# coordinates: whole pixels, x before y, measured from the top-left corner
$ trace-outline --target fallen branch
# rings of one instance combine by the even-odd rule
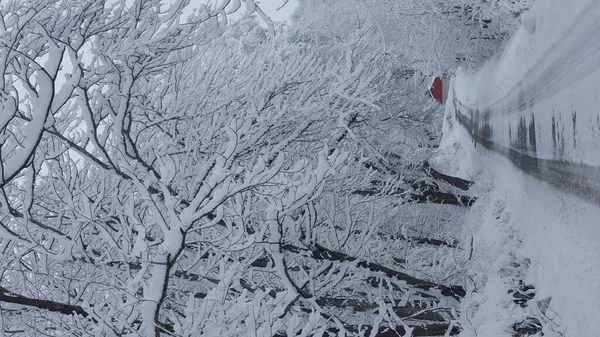
[[[468,190],[473,184],[473,182],[460,178],[447,175],[440,172],[431,167],[428,161],[424,161],[422,168],[427,174],[436,179],[449,183],[449,184],[462,190]]]
[[[352,194],[364,196],[376,196],[385,195],[390,196],[399,195],[403,195],[407,196],[409,200],[416,201],[416,203],[429,203],[464,206],[472,206],[478,198],[437,191],[423,191],[423,194],[409,193],[403,189],[397,188],[391,191],[387,192],[378,189],[372,188],[370,189],[360,190],[356,190],[351,193]]]
[[[462,286],[453,285],[449,286],[434,283],[429,281],[423,280],[378,264],[361,260],[343,253],[331,250],[316,243],[315,246],[311,251],[311,256],[317,260],[324,260],[342,262],[356,262],[356,267],[367,269],[374,272],[380,272],[388,277],[403,281],[409,285],[417,289],[424,290],[438,289],[445,296],[451,296],[458,300],[466,295],[466,292]],[[299,253],[307,250],[288,244],[282,244],[282,249],[290,252]]]
[[[415,194],[410,194],[410,198],[418,203],[430,203],[451,205],[464,206],[471,206],[475,203],[476,199],[475,197],[460,195],[450,194],[452,193],[441,192],[426,192],[421,195]]]
[[[459,248],[459,241],[455,240],[449,241],[431,238],[423,237],[410,237],[402,235],[397,235],[379,232],[374,235],[382,239],[393,240],[398,240],[407,241],[413,243],[422,244],[426,244],[440,247],[445,246],[451,248]],[[363,233],[362,231],[356,230],[351,233],[359,235]]]
[[[434,324],[421,325],[412,327],[412,337],[427,336],[444,336],[448,330],[449,332],[448,336],[454,336],[460,334],[460,328],[457,326],[452,326],[448,323],[432,323]],[[372,333],[373,327],[371,326],[360,326],[360,332],[358,327],[353,327],[352,332],[357,333],[361,336],[390,337],[401,337],[406,336],[407,332],[404,326],[397,326],[393,329],[386,326],[381,326],[375,334]],[[338,336],[339,330],[334,328],[327,330],[327,333],[322,336]]]
[[[438,308],[426,309],[419,306],[393,306],[391,308],[398,317],[403,318],[409,318],[419,320],[442,322],[447,321],[439,312],[449,311],[449,308]],[[318,298],[314,301],[319,305],[324,307],[350,308],[355,312],[363,312],[378,309],[380,305],[376,303],[352,299],[338,298]]]

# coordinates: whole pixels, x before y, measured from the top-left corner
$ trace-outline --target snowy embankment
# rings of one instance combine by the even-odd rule
[[[516,329],[546,336],[598,336],[600,328],[600,209],[597,204],[598,199],[579,191],[574,192],[559,181],[563,176],[547,163],[559,163],[580,173],[578,183],[593,187],[600,162],[600,110],[598,102],[600,58],[600,21],[600,3],[594,0],[573,2],[547,0],[536,2],[503,52],[477,72],[470,75],[460,69],[453,81],[447,104],[442,143],[434,165],[445,173],[476,181],[473,192],[480,197],[466,217],[462,235],[470,258],[467,267],[469,293],[462,304],[461,336],[512,336]],[[523,160],[518,157],[532,158],[544,170],[523,171]],[[523,327],[523,322],[543,325],[541,329]],[[470,114],[470,119],[460,119],[457,108]],[[555,179],[543,179],[551,171]]]

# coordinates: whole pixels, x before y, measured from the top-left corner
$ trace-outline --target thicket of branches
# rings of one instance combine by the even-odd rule
[[[279,26],[280,34],[268,35],[252,17],[227,25],[225,13],[237,10],[237,1],[228,1],[189,14],[189,0],[167,5],[157,0],[117,1],[22,0],[2,2],[0,29],[0,156],[1,160],[0,201],[0,306],[3,334],[27,336],[226,336],[387,335],[440,335],[457,333],[455,308],[464,293],[458,243],[437,235],[440,226],[475,200],[461,194],[470,183],[435,172],[414,153],[430,147],[437,109],[391,56],[370,48],[372,30],[360,27],[340,41],[315,47],[315,39],[302,39]],[[244,2],[249,12],[263,13],[250,0]]]
[[[519,25],[519,15],[530,7],[532,0],[496,0],[492,1],[458,0],[445,1],[437,0],[300,0],[300,9],[295,13],[296,27],[305,32],[302,38],[309,39],[319,35],[318,43],[327,44],[335,40],[344,41],[357,30],[366,27],[362,32],[371,31],[371,48],[376,48],[393,55],[404,63],[404,69],[409,75],[413,73],[440,76],[445,72],[452,71],[459,65],[466,66],[474,66],[486,60],[495,53],[509,35]],[[306,31],[303,27],[311,27],[310,31]]]

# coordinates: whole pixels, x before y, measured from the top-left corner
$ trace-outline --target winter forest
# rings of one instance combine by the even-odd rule
[[[451,73],[458,66],[476,68],[505,44],[530,2],[504,0],[260,0],[0,0],[0,330],[2,336],[279,336],[454,336],[461,332],[462,301],[473,281],[467,270],[473,253],[469,242],[456,233],[467,209],[477,203],[470,181],[442,173],[430,160],[440,141],[444,107],[432,99],[429,89],[433,77]],[[296,7],[287,21],[275,20],[263,10],[264,2]]]

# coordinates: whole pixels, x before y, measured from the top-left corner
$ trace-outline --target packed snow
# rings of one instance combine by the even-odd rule
[[[600,125],[597,90],[600,46],[596,41],[600,27],[600,3],[596,1],[549,1],[537,1],[522,20],[523,24],[508,43],[504,51],[476,72],[459,69],[453,80],[445,112],[443,138],[434,165],[446,173],[477,181],[473,188],[480,198],[466,215],[462,235],[466,251],[471,249],[471,258],[468,263],[469,293],[463,302],[461,316],[462,336],[513,336],[513,325],[529,317],[537,318],[544,328],[534,335],[555,336],[596,336],[599,328],[600,306],[600,243],[599,208],[592,198],[564,189],[560,189],[521,170],[508,157],[475,143],[468,131],[456,118],[454,99],[470,107],[488,111],[493,132],[490,138],[493,142],[527,155],[574,165],[586,164],[594,167],[600,163],[598,140]],[[534,118],[535,148],[517,148],[509,130],[516,131],[522,117],[529,125]],[[535,296],[522,307],[516,303],[512,293],[520,281],[535,288]],[[598,167],[587,177],[589,186],[598,178]]]

